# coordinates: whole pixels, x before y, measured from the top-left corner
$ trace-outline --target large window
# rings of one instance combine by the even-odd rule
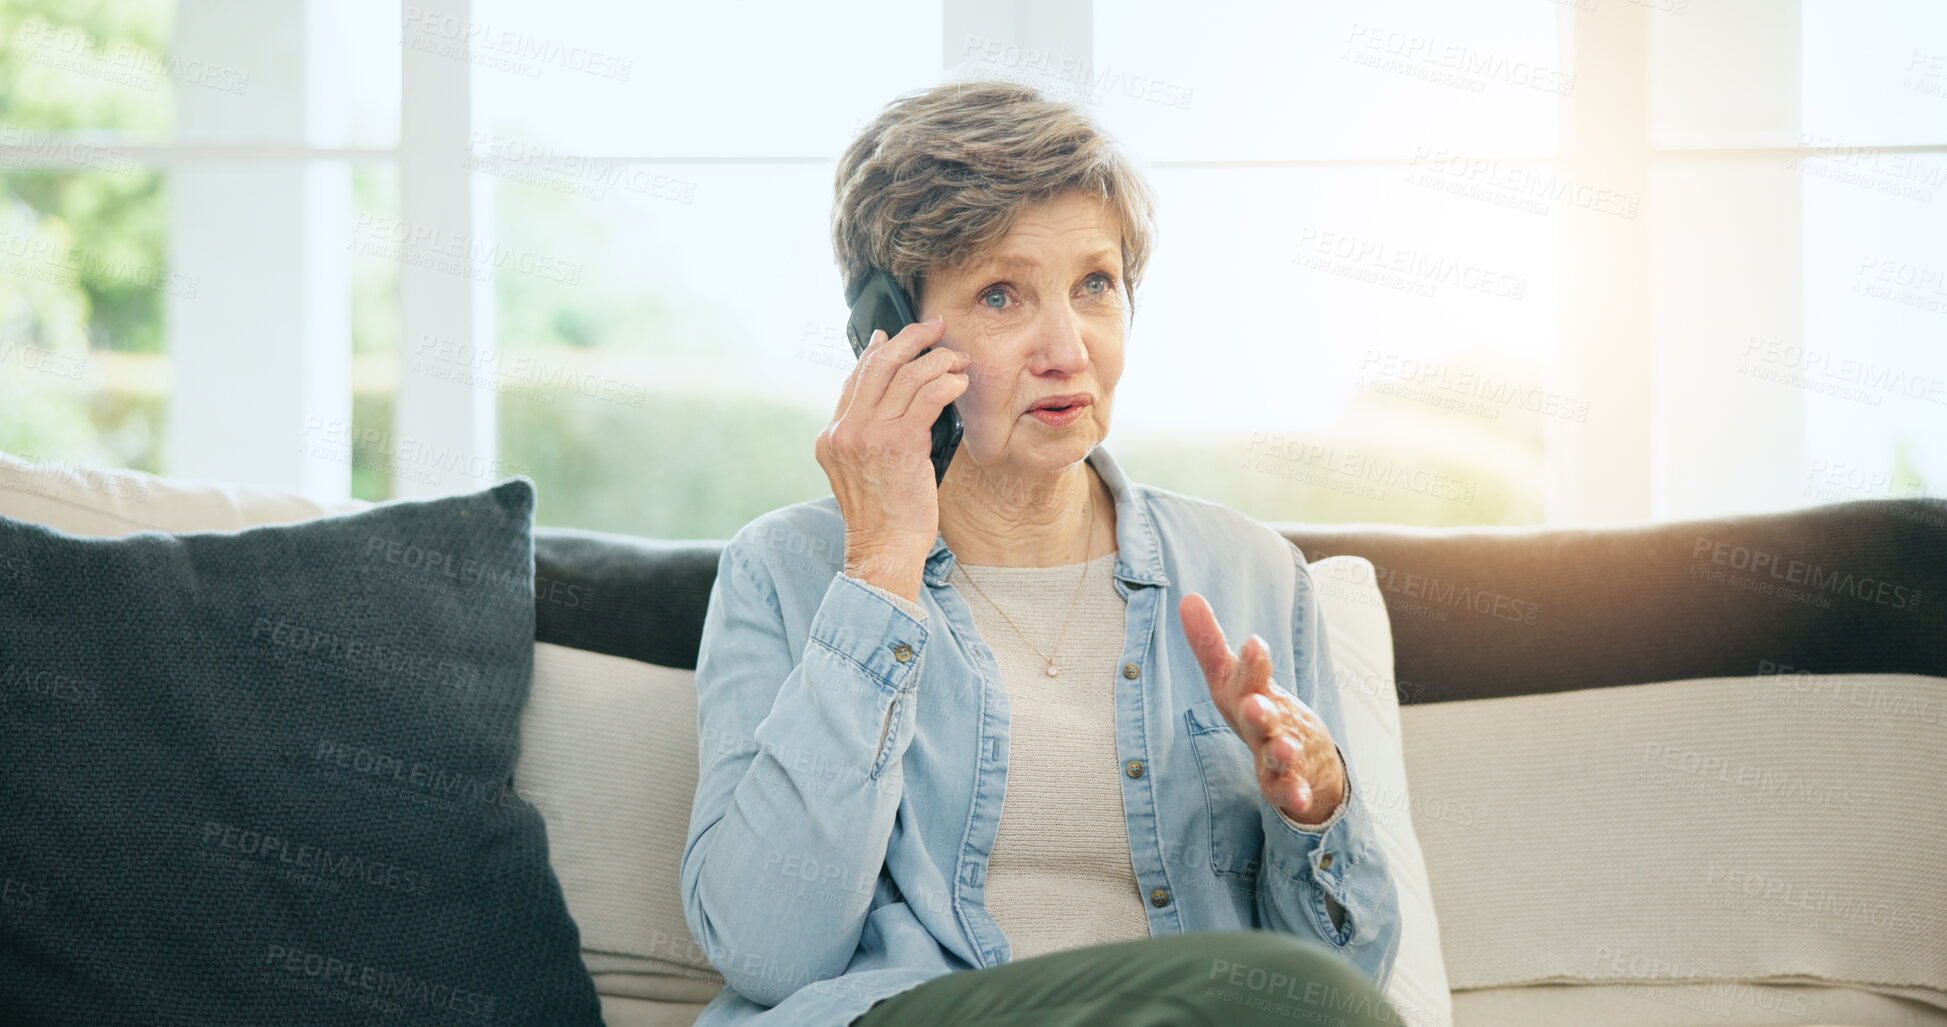
[[[488,0],[123,0],[97,5],[0,0],[0,449],[50,463],[109,464],[335,496],[423,496],[526,473],[540,486],[539,522],[668,537],[724,538],[755,514],[829,490],[811,449],[852,363],[828,225],[835,158],[860,126],[895,96],[955,77],[1008,77],[1081,104],[1136,153],[1159,192],[1161,237],[1139,303],[1109,442],[1137,479],[1230,504],[1260,519],[1461,524],[1575,523],[1699,516],[1947,490],[1947,42],[1947,12],[1925,3],[1634,0],[1167,4],[1145,0],[875,0],[834,10],[772,0],[718,6]]]

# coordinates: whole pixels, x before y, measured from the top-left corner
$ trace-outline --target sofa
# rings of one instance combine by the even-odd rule
[[[1848,502],[1785,512],[1674,523],[1571,529],[1443,529],[1272,523],[1317,566],[1320,587],[1382,610],[1392,643],[1379,671],[1409,789],[1366,799],[1398,813],[1424,856],[1425,919],[1438,944],[1418,972],[1440,988],[1409,1020],[1464,1025],[1947,1024],[1947,606],[1947,501],[1917,498]],[[546,818],[550,855],[608,1024],[687,1025],[723,984],[683,923],[678,871],[696,773],[694,663],[723,541],[649,539],[542,526],[534,529],[535,659],[515,784]],[[370,503],[321,504],[264,490],[0,456],[0,514],[81,535],[234,530],[356,512]]]

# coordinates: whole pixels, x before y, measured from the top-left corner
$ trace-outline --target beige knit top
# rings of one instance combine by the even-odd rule
[[[1010,943],[1013,961],[1069,948],[1150,937],[1147,906],[1135,875],[1128,841],[1115,728],[1114,690],[1126,637],[1126,601],[1114,585],[1115,550],[1083,564],[1023,567],[957,565],[950,581],[968,602],[979,634],[995,655],[1006,687],[1009,712],[1009,739],[1003,805],[985,883],[985,905]],[[908,613],[923,620],[925,611],[905,598],[880,590]],[[1034,651],[1053,656],[1059,676],[1046,675],[1047,659]],[[1028,635],[1032,649],[1006,618]],[[1007,613],[1004,618],[980,591]]]

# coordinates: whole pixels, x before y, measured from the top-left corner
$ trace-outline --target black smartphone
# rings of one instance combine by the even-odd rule
[[[852,309],[847,325],[847,335],[856,356],[861,356],[876,329],[884,331],[889,338],[917,320],[911,301],[890,272],[875,268],[847,297]],[[936,473],[936,486],[941,482],[962,438],[963,423],[954,405],[949,402],[931,427],[931,457]],[[932,351],[929,347],[916,356]]]

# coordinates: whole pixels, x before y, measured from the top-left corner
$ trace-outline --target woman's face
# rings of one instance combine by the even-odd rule
[[[1113,213],[1104,201],[1072,192],[1021,212],[1003,242],[962,266],[930,272],[922,284],[919,319],[939,314],[946,320],[942,346],[968,353],[970,386],[955,402],[965,426],[956,464],[964,457],[983,467],[1035,481],[1081,460],[1107,435],[1113,391],[1122,369],[1128,298],[1122,279],[1120,232]],[[1037,415],[1030,411],[1045,399],[1080,394],[1074,409]]]

